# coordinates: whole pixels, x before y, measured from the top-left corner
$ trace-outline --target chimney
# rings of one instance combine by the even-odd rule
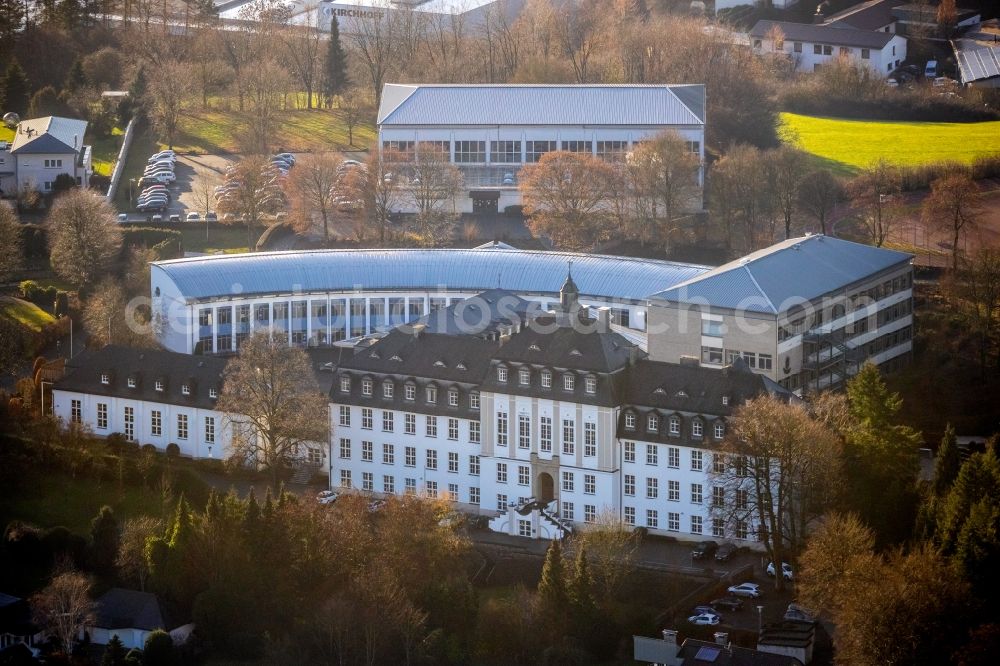
[[[685,366],[692,366],[696,367],[700,366],[700,359],[694,356],[685,356],[681,355],[679,359],[679,364]]]
[[[728,638],[728,633],[724,632],[715,632],[714,635],[715,643],[720,646],[727,647],[729,643]]]
[[[677,647],[677,630],[664,629],[662,632],[664,642],[671,646]]]
[[[611,309],[605,306],[603,307],[596,308],[596,315],[598,326],[597,331],[600,333],[606,333],[610,331],[611,319]]]

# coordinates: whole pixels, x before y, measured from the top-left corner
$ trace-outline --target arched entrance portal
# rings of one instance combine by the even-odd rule
[[[537,489],[536,498],[542,503],[548,505],[554,498],[554,479],[549,473],[543,472],[538,475],[537,484]]]

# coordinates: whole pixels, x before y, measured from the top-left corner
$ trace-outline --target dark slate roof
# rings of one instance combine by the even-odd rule
[[[623,369],[636,354],[642,352],[618,332],[597,330],[596,321],[581,315],[579,321],[589,329],[578,326],[557,325],[555,316],[545,315],[537,317],[503,343],[494,355],[496,361],[512,363],[524,363],[560,369],[608,373]]]
[[[893,38],[898,36],[894,33],[876,32],[851,28],[844,28],[828,25],[805,24],[780,21],[760,20],[754,26],[750,33],[751,38],[766,38],[774,28],[780,29],[786,41],[796,41],[865,48],[882,49]]]
[[[392,330],[370,347],[358,348],[353,356],[341,358],[340,370],[350,370],[355,376],[368,372],[383,375],[413,376],[443,381],[475,384],[481,381],[489,366],[489,359],[499,344],[470,335],[458,336],[427,332],[418,327],[404,325]]]
[[[149,631],[166,628],[157,597],[151,593],[113,587],[96,601],[94,626],[107,629],[122,629],[131,628]]]
[[[870,1],[854,5],[827,17],[823,24],[838,27],[846,27],[873,31],[892,23],[897,19],[893,14],[893,8],[904,4],[905,0],[868,0]]]
[[[703,666],[710,664],[717,666],[803,666],[798,659],[792,657],[762,652],[733,645],[723,646],[710,642],[697,640],[688,638],[676,655],[684,666]]]
[[[449,306],[423,316],[413,324],[423,325],[428,333],[451,335],[469,335],[488,336],[498,332],[501,326],[515,325],[526,319],[530,308],[539,308],[538,302],[529,302],[510,291],[499,289],[493,289],[482,292],[476,296],[458,301]]]
[[[209,389],[214,388],[220,393],[222,388],[222,374],[228,359],[222,357],[196,356],[173,352],[109,345],[99,350],[82,352],[67,363],[67,374],[54,384],[53,389],[128,398],[214,410],[216,399],[209,397]],[[164,381],[164,391],[156,391],[155,384],[158,379]],[[128,377],[134,377],[136,381],[135,389],[128,386]],[[106,372],[109,376],[109,384],[103,384],[100,377]],[[186,383],[190,388],[190,395],[183,395],[182,387]]]

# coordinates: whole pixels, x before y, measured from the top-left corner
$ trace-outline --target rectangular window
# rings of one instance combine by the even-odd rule
[[[793,45],[793,51],[796,53],[801,53],[802,51],[802,43],[800,42],[794,42]]]
[[[636,418],[635,414],[631,413],[625,413],[624,423],[626,430],[634,430],[636,426]]]
[[[658,453],[657,446],[653,444],[646,444],[646,464],[649,465],[654,465],[654,466],[658,464]]]
[[[469,455],[469,474],[473,476],[479,476],[480,472],[480,457],[477,455]]]
[[[545,153],[557,150],[557,141],[527,141],[525,146],[526,158],[526,163],[536,163]]]
[[[692,483],[691,486],[691,503],[696,504],[702,504],[703,500],[703,488],[702,484]]]
[[[425,493],[428,498],[435,499],[438,497],[438,485],[436,481],[425,481]]]
[[[823,48],[823,55],[832,55],[833,49],[832,45],[824,45]]]
[[[497,494],[497,510],[506,511],[508,507],[508,499],[506,494]]]
[[[737,509],[744,510],[748,508],[749,502],[749,492],[744,489],[735,489],[735,505]]]
[[[367,462],[373,462],[373,442],[369,441],[362,441],[362,461]]]
[[[597,381],[595,377],[585,377],[585,389],[586,393],[591,394],[596,393]]]
[[[206,416],[204,420],[205,432],[204,439],[206,443],[211,444],[215,443],[215,418],[213,417]]]
[[[584,504],[584,521],[587,523],[592,523],[596,522],[596,505],[588,505]]]
[[[623,446],[624,446],[624,462],[630,462],[634,463],[636,458],[635,450],[636,446],[634,442],[626,441]]]
[[[596,424],[587,421],[584,426],[584,457],[593,457],[597,455],[596,438]]]
[[[713,486],[712,491],[712,506],[716,508],[720,508],[725,506],[725,491],[724,487],[717,486]]]
[[[547,453],[552,451],[552,421],[551,417],[545,416],[540,417],[540,436],[539,440],[540,444],[540,450]]]
[[[736,520],[735,530],[737,539],[745,540],[748,539],[748,532],[747,521],[743,520]]]
[[[668,501],[680,501],[680,485],[679,481],[673,480],[668,480]]]
[[[725,425],[719,421],[718,423],[714,424],[714,437],[716,440],[720,440],[724,438],[725,432]]]
[[[650,415],[647,419],[647,431],[652,432],[658,431],[659,425],[659,420],[658,416],[654,415]]]
[[[567,374],[563,376],[563,386],[564,390],[569,391],[573,391],[575,388],[575,375]]]
[[[657,499],[658,495],[658,479],[649,476],[646,480],[646,499]]]
[[[404,430],[405,434],[412,435],[416,435],[416,415],[412,413],[405,413],[404,416]]]
[[[724,454],[714,454],[713,459],[713,470],[712,470],[714,474],[723,474],[726,470],[726,462]]]
[[[156,380],[154,386],[155,390],[161,393],[164,389],[164,384],[162,380]]]
[[[184,440],[188,439],[188,416],[185,414],[179,414],[177,417],[177,435],[178,439]]]
[[[342,459],[351,459],[351,440],[347,438],[340,438],[339,443],[339,457]]]
[[[351,423],[351,408],[348,406],[339,406],[339,425],[343,427],[350,427]]]
[[[362,423],[361,425],[362,429],[370,430],[373,429],[373,410],[370,408],[362,408]]]
[[[486,163],[486,141],[454,141],[454,163]]]
[[[404,450],[404,465],[408,467],[415,467],[416,463],[416,447],[406,446]]]
[[[575,455],[575,424],[573,420],[567,419],[563,419],[563,455]]]
[[[340,376],[340,391],[344,393],[350,392],[351,380],[349,376]]]
[[[351,470],[347,469],[340,469],[340,486],[343,488],[352,488]]]
[[[433,449],[428,449],[426,452],[426,469],[431,470],[437,470],[438,466],[438,462],[437,451]]]
[[[404,400],[411,401],[415,400],[416,387],[412,384],[407,384],[404,388]]]
[[[154,409],[151,413],[151,436],[162,436],[162,412]]]
[[[706,320],[702,320],[702,335],[713,337],[722,337],[724,334],[725,328],[722,321],[710,320],[704,319]]]
[[[507,381],[508,372],[506,368],[499,367],[497,370],[497,381],[501,383],[506,383]]]
[[[568,502],[564,501],[562,504],[562,518],[565,520],[574,520],[574,505],[572,502]]]
[[[382,432],[394,432],[394,416],[393,412],[389,411],[382,411]]]
[[[822,54],[822,49],[821,45],[817,44],[813,44],[813,54],[818,55]]]
[[[624,159],[628,149],[628,145],[627,141],[596,141],[596,154],[598,158],[608,161],[620,161]]]
[[[437,418],[433,416],[425,416],[425,433],[427,437],[437,437]]]
[[[459,470],[459,454],[454,452],[448,452],[448,473],[457,473]]]
[[[629,474],[624,474],[624,494],[627,496],[635,496],[635,475]]]
[[[425,392],[426,402],[432,404],[436,404],[437,392],[437,388],[433,386],[427,386]]]
[[[677,447],[668,447],[668,467],[673,468],[679,468],[680,454],[680,449]]]
[[[523,449],[530,449],[530,418],[526,415],[519,415],[518,422],[519,420],[519,425],[518,448]]]
[[[723,362],[723,348],[715,347],[702,346],[702,362],[706,364],[712,364],[721,365]]]
[[[129,377],[127,380],[128,387],[131,388],[135,388],[136,386],[136,379],[133,377]]]
[[[593,145],[591,141],[570,140],[562,142],[563,150],[569,152],[584,153],[591,154],[593,151]]]
[[[667,527],[668,531],[672,531],[675,532],[679,531],[680,525],[680,514],[673,512],[668,512],[668,523]]]
[[[772,370],[772,355],[768,354],[758,354],[757,361],[757,368],[764,370]]]
[[[703,452],[698,450],[691,450],[691,471],[702,471],[703,467]]]
[[[698,438],[703,437],[703,423],[699,420],[696,419],[692,421],[692,436]]]
[[[522,537],[531,537],[532,533],[531,521],[522,519],[518,519],[518,535]]]
[[[562,479],[562,490],[565,492],[573,492],[575,483],[574,474],[571,472],[563,471],[561,475]]]
[[[635,507],[630,506],[626,506],[624,509],[624,520],[625,524],[630,525],[635,525]]]
[[[703,531],[703,521],[702,516],[698,515],[692,515],[690,518],[690,533],[695,534],[701,535]]]
[[[861,51],[861,58],[866,60],[870,59],[870,49],[866,48],[862,48]]]
[[[526,386],[530,384],[530,371],[526,368],[522,368],[518,370],[519,384]]]
[[[481,437],[480,422],[475,420],[469,422],[469,442],[477,444],[481,442]]]
[[[480,488],[476,487],[471,487],[469,490],[469,503],[475,505],[480,505]]]
[[[448,390],[448,403],[450,407],[458,407],[459,400],[459,396],[458,391],[452,390]]]
[[[391,475],[383,475],[382,486],[383,484],[383,492],[387,494],[395,494],[395,490],[394,477]]]
[[[369,472],[362,472],[362,490],[370,492],[374,490],[373,477],[373,473]]]
[[[658,515],[657,510],[647,509],[646,514],[646,523],[647,527],[652,528],[658,528]]]
[[[458,419],[454,418],[448,418],[448,440],[458,440],[459,436],[459,423]]]
[[[387,399],[392,399],[394,395],[394,385],[390,382],[383,382],[383,397]]]
[[[504,412],[497,412],[497,429],[496,442],[497,446],[507,447],[508,441],[508,415]]]
[[[543,370],[541,373],[541,386],[546,389],[551,388],[552,382],[552,376],[551,372],[547,370]]]
[[[480,396],[478,392],[474,392],[469,394],[470,409],[476,410],[480,409]]]
[[[584,493],[592,495],[596,493],[596,475],[588,474],[584,474]]]
[[[521,163],[521,141],[491,141],[490,159],[492,163],[509,164]]]
[[[458,484],[450,483],[448,486],[448,500],[454,502],[458,501],[458,497],[459,489]]]
[[[530,466],[518,465],[518,485],[526,486],[530,484]]]
[[[416,478],[405,478],[404,481],[404,491],[405,495],[413,496],[416,495]]]
[[[394,445],[389,443],[383,443],[383,464],[387,464],[391,465],[394,464]]]
[[[713,537],[725,537],[725,526],[724,519],[720,518],[713,518],[712,533]]]

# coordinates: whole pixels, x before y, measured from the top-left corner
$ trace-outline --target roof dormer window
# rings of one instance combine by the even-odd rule
[[[526,368],[521,368],[519,371],[519,383],[522,385],[529,385],[530,381],[530,370]]]
[[[529,351],[540,351],[540,347],[536,344],[532,343],[529,347]]]
[[[154,387],[156,391],[161,392],[164,390],[164,382],[161,380],[156,380],[155,383]]]
[[[658,431],[659,427],[659,417],[655,415],[649,415],[647,419],[647,431],[652,432]]]
[[[218,397],[218,393],[217,389],[213,387],[209,389],[209,397],[213,399],[217,398]]]
[[[573,391],[575,388],[575,376],[571,374],[565,374],[563,377],[563,384],[564,390],[569,391]]]
[[[426,389],[426,401],[432,404],[436,403],[437,399],[437,388],[434,386],[427,386]]]
[[[629,412],[625,414],[624,422],[626,430],[634,430],[636,426],[636,414]]]
[[[190,386],[187,384],[183,384],[181,388],[182,392],[182,394],[186,396],[191,394],[190,393]]]
[[[383,397],[387,399],[392,399],[394,395],[394,387],[393,382],[387,381],[383,383]]]
[[[503,367],[497,367],[497,381],[501,383],[507,383],[508,372],[507,368]]]
[[[727,396],[722,396],[722,405],[724,406],[728,406],[729,404],[729,397]]]
[[[591,394],[596,393],[597,381],[596,377],[589,376],[585,378],[585,389],[586,393]]]
[[[404,388],[404,399],[408,401],[412,401],[416,399],[415,398],[416,386],[411,383],[407,383]]]
[[[107,386],[110,382],[110,378],[108,374],[106,373],[102,373],[100,377],[101,383]]]
[[[551,388],[552,384],[552,373],[548,370],[543,370],[541,373],[541,386],[546,389]]]
[[[129,377],[127,380],[128,387],[131,388],[135,388],[136,386],[136,379],[133,377]]]
[[[373,391],[373,383],[371,379],[364,379],[362,382],[362,394],[365,396],[371,396]]]
[[[344,393],[350,392],[351,386],[351,380],[349,376],[345,375],[340,377],[340,391]]]
[[[450,407],[458,407],[459,399],[459,394],[457,390],[453,389],[448,391],[448,403]]]
[[[680,434],[680,418],[676,416],[672,416],[669,421],[669,430],[670,434],[675,436]]]

